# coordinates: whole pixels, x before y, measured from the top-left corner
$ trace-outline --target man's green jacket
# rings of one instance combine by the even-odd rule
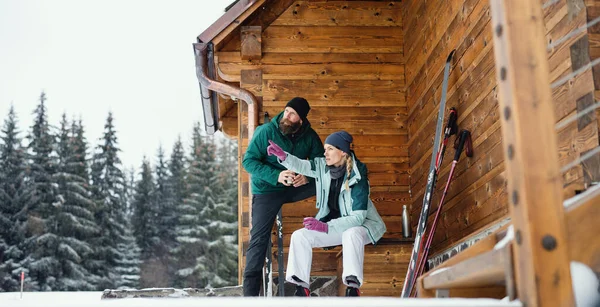
[[[253,194],[264,194],[283,191],[294,187],[287,187],[278,182],[279,173],[285,169],[277,160],[276,156],[267,156],[268,139],[279,145],[285,151],[290,153],[302,159],[313,159],[317,157],[323,157],[324,151],[323,144],[316,132],[312,129],[308,120],[304,120],[302,126],[296,134],[286,136],[279,131],[279,122],[283,115],[283,111],[276,116],[270,122],[257,127],[244,156],[242,163],[243,167],[251,176],[251,186]],[[309,178],[309,184],[314,184],[314,179]]]

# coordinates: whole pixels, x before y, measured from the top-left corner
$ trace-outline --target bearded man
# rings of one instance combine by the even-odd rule
[[[243,280],[243,288],[244,296],[258,296],[262,282],[262,269],[264,265],[266,251],[274,221],[283,204],[296,202],[315,195],[315,184],[304,176],[285,169],[277,160],[277,156],[270,156],[266,155],[269,141],[273,141],[286,151],[302,159],[312,159],[323,156],[324,152],[323,145],[318,135],[311,127],[307,117],[310,107],[306,99],[299,97],[295,97],[288,102],[284,110],[269,122],[257,128],[244,156],[242,164],[244,168],[251,176],[252,202],[252,226],[250,234],[250,240],[246,254],[246,262]]]

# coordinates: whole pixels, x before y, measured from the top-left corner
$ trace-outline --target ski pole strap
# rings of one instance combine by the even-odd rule
[[[446,127],[447,135],[449,136],[457,133],[458,131],[457,118],[457,112],[456,108],[452,107],[451,106],[450,111],[449,118]]]
[[[459,135],[458,142],[454,158],[454,161],[458,161],[465,145],[466,145],[467,156],[472,156],[472,144],[470,131],[466,130],[462,130]]]

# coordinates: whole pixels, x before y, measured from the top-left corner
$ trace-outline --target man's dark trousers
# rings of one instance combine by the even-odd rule
[[[243,279],[243,290],[244,296],[258,296],[259,294],[262,282],[262,271],[265,261],[266,250],[269,242],[272,228],[276,217],[283,204],[295,202],[314,196],[316,192],[314,183],[310,182],[298,188],[289,188],[280,192],[265,194],[254,194],[252,198],[252,227],[250,233],[251,237],[246,255],[246,264]]]

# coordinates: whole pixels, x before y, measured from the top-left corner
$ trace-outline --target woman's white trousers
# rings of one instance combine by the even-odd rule
[[[328,234],[303,228],[295,231],[291,236],[290,249],[288,259],[286,277],[286,281],[309,288],[308,281],[309,283],[311,269],[313,248],[319,248],[333,246],[342,245],[343,269],[342,277],[344,284],[348,285],[346,281],[347,276],[355,275],[362,286],[363,282],[364,245],[371,243],[366,227],[359,226],[348,229],[342,233]],[[296,282],[291,276],[295,276],[304,282]]]

